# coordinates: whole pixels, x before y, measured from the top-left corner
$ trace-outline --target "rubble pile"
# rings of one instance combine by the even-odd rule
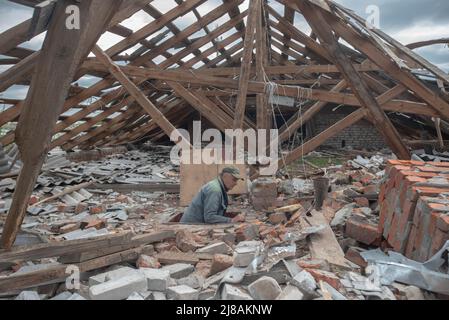
[[[66,194],[47,199],[43,189],[37,189],[32,199],[22,229],[26,236],[38,237],[32,241],[22,233],[22,245],[9,252],[0,250],[0,298],[24,300],[104,300],[216,300],[379,300],[435,299],[447,294],[445,285],[435,286],[435,279],[444,285],[448,277],[441,262],[445,252],[427,252],[423,261],[435,255],[433,262],[419,267],[399,256],[386,255],[378,249],[391,249],[406,254],[406,244],[395,250],[392,233],[385,230],[407,210],[417,215],[444,218],[445,193],[430,194],[428,188],[443,190],[444,165],[391,161],[386,165],[386,158],[378,155],[369,158],[356,157],[342,165],[323,169],[330,183],[328,196],[321,211],[314,210],[313,180],[262,178],[252,182],[249,196],[230,197],[229,212],[245,212],[245,223],[218,225],[181,225],[170,221],[184,210],[178,204],[179,196],[162,191],[130,191],[124,193],[88,185]],[[145,177],[155,173],[158,179],[177,182],[177,169],[162,163],[152,163],[149,155],[142,156],[143,151],[133,151],[128,154],[111,156],[97,162],[97,171],[107,168],[115,172],[114,178],[103,176],[106,180],[115,182],[136,179],[125,185],[138,186],[146,183],[146,179],[136,178],[133,174]],[[414,273],[431,280],[427,283],[413,281],[397,270],[391,273],[391,259],[402,262],[401,268],[412,268]],[[66,281],[72,267],[79,272],[79,282],[72,284]],[[401,203],[402,212],[396,211],[387,219],[386,211],[393,204],[394,209]],[[83,167],[92,169],[91,164],[80,163],[65,170]],[[407,207],[403,197],[411,197],[415,205]],[[441,228],[441,223],[429,221],[428,227]],[[414,224],[410,217],[408,230],[412,236]],[[418,183],[438,184],[432,187],[422,186]],[[373,274],[373,268],[379,268],[378,274]],[[433,278],[424,272],[438,276]],[[5,200],[0,206],[7,207]]]

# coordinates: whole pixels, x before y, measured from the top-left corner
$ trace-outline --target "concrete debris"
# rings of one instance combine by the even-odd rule
[[[251,296],[256,300],[273,300],[277,298],[282,291],[279,285],[276,280],[270,277],[264,276],[252,283],[248,286],[248,290]]]
[[[186,285],[177,285],[179,286],[169,287],[167,290],[167,295],[168,299],[177,300],[198,300],[199,292],[199,291],[192,288]]]
[[[367,153],[344,155],[342,164],[322,168],[321,172],[331,183],[321,211],[313,210],[314,188],[311,178],[301,175],[291,178],[260,178],[250,183],[250,195],[229,196],[228,213],[245,212],[246,221],[238,224],[198,225],[178,225],[175,220],[184,209],[178,205],[179,195],[168,190],[167,183],[179,186],[179,167],[168,164],[169,150],[162,150],[157,157],[137,150],[91,162],[72,162],[63,167],[52,167],[40,175],[16,245],[67,246],[69,254],[59,247],[55,256],[39,256],[48,249],[33,250],[31,256],[17,252],[19,259],[13,259],[0,251],[0,259],[7,257],[8,264],[0,263],[0,288],[3,276],[29,280],[29,273],[38,272],[50,277],[14,291],[18,300],[46,299],[57,300],[209,300],[213,299],[234,300],[425,300],[434,294],[448,294],[447,277],[447,251],[444,246],[449,237],[449,184],[447,163],[387,160],[391,155]],[[81,275],[82,288],[73,293],[62,285],[51,293],[40,295],[33,291],[20,291],[29,288],[40,288],[49,283],[63,283],[63,279],[52,277],[52,270],[64,267],[63,263],[91,265],[91,260],[100,266]],[[0,216],[10,208],[15,179],[1,179],[0,184]],[[68,185],[82,183],[94,179],[96,184],[42,204],[38,202],[64,189]],[[109,240],[127,233],[131,235],[128,241]],[[373,268],[379,268],[379,281],[373,281]],[[102,245],[87,245],[91,241]]]
[[[308,272],[304,270],[303,270],[294,277],[290,282],[291,284],[295,286],[303,293],[305,297],[309,299],[310,298],[312,299],[318,297],[318,295],[315,290],[317,289],[317,284],[313,276]]]
[[[139,293],[135,292],[134,292],[125,300],[145,300]]]
[[[253,298],[248,294],[244,292],[240,289],[234,286],[229,284],[225,284],[223,287],[222,291],[222,295],[221,295],[223,300],[253,300]]]
[[[174,279],[178,279],[183,278],[189,275],[194,272],[195,269],[193,265],[181,263],[170,265],[162,267],[162,270],[166,270],[169,271],[170,277]]]
[[[237,246],[234,251],[234,266],[239,267],[246,267],[250,265],[255,259],[261,251],[261,243],[257,241],[241,241]]]
[[[291,285],[287,285],[277,297],[276,300],[303,300],[304,298],[304,294],[295,286]]]
[[[14,299],[17,300],[41,300],[40,296],[39,295],[36,291],[23,291]]]
[[[196,289],[202,288],[205,281],[204,277],[197,273],[195,273],[186,277],[179,279],[176,280],[177,284],[180,285],[185,285],[190,287]]]
[[[89,290],[89,295],[92,300],[121,300],[125,299],[130,296],[134,292],[138,292],[147,290],[147,280],[143,273],[136,272],[129,275],[112,280],[109,280],[104,282],[90,287]]]
[[[148,284],[147,285],[148,290],[155,291],[159,291],[164,292],[167,288],[169,284],[170,277],[170,273],[168,270],[156,269],[144,268],[140,268],[142,269],[139,269],[143,274],[147,280]]]
[[[232,250],[226,243],[222,242],[218,242],[196,250],[197,253],[219,254],[224,254],[226,255],[231,253],[233,251]]]

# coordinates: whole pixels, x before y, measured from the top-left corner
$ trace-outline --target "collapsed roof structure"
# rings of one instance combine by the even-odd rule
[[[409,150],[387,114],[399,113],[417,117],[427,123],[449,120],[449,96],[446,89],[449,84],[449,75],[411,50],[432,43],[419,43],[406,47],[377,28],[372,27],[353,12],[332,1],[316,0],[250,0],[247,9],[240,11],[244,0],[175,0],[170,10],[163,12],[150,0],[30,1],[15,1],[35,8],[33,17],[0,34],[0,54],[6,56],[1,63],[13,65],[0,75],[0,93],[17,84],[30,86],[25,100],[1,99],[9,107],[0,114],[0,126],[13,123],[18,125],[0,138],[2,145],[18,144],[23,165],[2,236],[3,248],[11,248],[24,216],[28,200],[48,151],[57,147],[66,150],[118,145],[144,138],[157,141],[191,121],[196,111],[212,125],[220,130],[244,128],[270,129],[273,125],[273,107],[270,95],[291,97],[304,106],[279,129],[280,142],[287,140],[305,123],[329,104],[355,107],[351,114],[290,152],[280,165],[286,165],[318,147],[327,139],[364,118],[373,124],[399,159],[410,159]],[[125,27],[122,22],[143,12],[151,21],[136,31]],[[67,28],[67,8],[76,4],[79,10],[80,28]],[[46,35],[41,49],[37,51],[23,48],[21,44],[46,31]],[[96,44],[104,33],[117,35],[121,39],[104,51]],[[89,87],[80,86],[79,81],[87,75],[101,78]],[[256,98],[256,122],[248,116],[247,105]],[[298,19],[312,30],[311,34],[297,26]],[[197,21],[180,29],[193,16]],[[283,15],[276,8],[283,7]]]

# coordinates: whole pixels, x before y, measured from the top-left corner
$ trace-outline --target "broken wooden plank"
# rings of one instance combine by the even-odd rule
[[[119,252],[124,251],[144,245],[148,245],[154,243],[163,241],[175,237],[175,232],[169,230],[167,231],[160,231],[147,234],[137,235],[132,238],[129,242],[118,245],[101,248],[96,248],[91,250],[62,255],[58,261],[62,263],[78,263],[108,255]]]
[[[73,264],[69,265],[63,264],[46,269],[22,274],[12,275],[4,277],[0,277],[0,292],[10,291],[38,286],[50,282],[65,282],[68,277],[72,274],[72,270],[77,267],[80,272],[85,272],[105,267],[123,262],[137,260],[144,249],[144,247],[139,247],[98,258],[86,261],[79,264]]]
[[[13,262],[23,260],[31,260],[52,257],[56,257],[65,254],[87,251],[91,250],[94,248],[100,248],[114,246],[128,242],[132,237],[132,232],[127,232],[125,233],[101,236],[94,238],[69,241],[65,241],[42,244],[17,247],[10,251],[4,250],[0,250],[0,261],[5,262]]]

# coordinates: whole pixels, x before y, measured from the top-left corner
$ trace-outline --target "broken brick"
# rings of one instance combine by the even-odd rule
[[[440,216],[437,221],[437,228],[444,232],[449,232],[449,216],[448,214],[444,214]]]
[[[157,269],[161,267],[161,265],[158,260],[157,258],[151,256],[145,255],[140,255],[137,261],[136,262],[136,267],[141,268],[146,268]]]
[[[366,198],[362,197],[358,197],[354,199],[354,200],[358,206],[363,207],[369,207],[369,200]]]
[[[233,265],[233,257],[227,255],[219,254],[215,254],[213,257],[212,264],[210,270],[210,274],[208,275],[213,275],[217,273],[227,269]]]
[[[379,245],[381,238],[381,234],[378,229],[377,225],[371,224],[368,220],[363,218],[359,216],[352,216],[347,220],[345,232],[346,236],[354,239],[364,244],[369,245]]]
[[[93,206],[89,207],[89,210],[90,214],[100,214],[106,212],[106,209],[104,205],[96,205],[98,206]]]
[[[78,214],[88,210],[88,204],[86,203],[81,202],[77,204],[75,208],[75,214]]]
[[[94,228],[98,230],[102,229],[106,227],[106,221],[103,219],[92,219],[94,220],[90,220],[82,221],[80,226],[82,230],[83,229]]]
[[[346,259],[363,268],[366,268],[368,264],[363,258],[360,253],[364,251],[363,249],[354,247],[350,247],[346,252],[345,257]]]
[[[339,277],[335,275],[335,274],[328,271],[321,270],[315,269],[307,269],[308,272],[314,277],[315,281],[319,283],[321,281],[323,281],[327,283],[335,289],[337,290],[341,288],[341,283]]]
[[[195,239],[194,235],[190,232],[185,230],[181,230],[177,232],[176,237],[176,246],[183,252],[184,252],[194,251],[201,247],[195,240]]]
[[[244,241],[248,241],[258,239],[260,235],[258,226],[254,224],[245,224],[240,227],[241,228],[236,229],[236,238],[238,242]]]
[[[318,269],[325,270],[329,269],[329,265],[327,261],[322,259],[306,259],[308,260],[303,259],[299,259],[296,263],[301,269]]]
[[[37,203],[37,201],[38,203],[40,199],[39,197],[35,195],[31,195],[29,201],[29,205],[33,205]]]
[[[287,219],[285,213],[281,212],[277,212],[279,213],[274,213],[270,214],[269,219],[269,221],[273,224],[277,224],[285,222]]]

